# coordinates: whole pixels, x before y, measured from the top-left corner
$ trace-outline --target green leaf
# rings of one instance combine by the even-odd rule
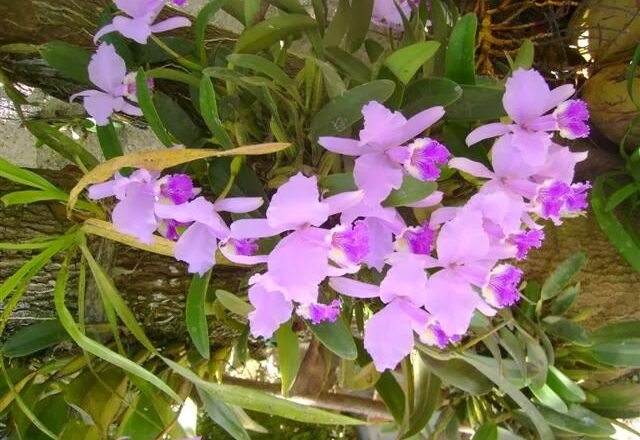
[[[226,0],[210,0],[199,12],[196,18],[195,27],[195,43],[201,65],[205,66],[208,64],[208,60],[206,51],[205,36],[206,29],[209,22],[209,18],[213,15],[218,12],[221,7],[228,1]]]
[[[557,315],[561,315],[565,313],[570,307],[574,302],[581,289],[581,285],[578,281],[575,285],[567,287],[565,290],[552,300],[551,304],[551,308],[552,314]]]
[[[555,393],[555,391],[546,384],[542,385],[544,386],[538,387],[530,384],[529,388],[533,394],[538,400],[541,404],[554,410],[563,413],[568,413],[568,407],[559,395]]]
[[[373,100],[379,102],[383,102],[392,95],[395,86],[393,82],[389,80],[376,80],[353,88],[348,90],[341,95],[328,102],[312,119],[310,128],[312,140],[320,136],[333,135],[343,132],[353,124],[362,118],[362,107],[369,102]]]
[[[275,43],[286,38],[291,35],[299,32],[312,29],[317,27],[316,21],[307,15],[297,14],[281,14],[264,20],[247,29],[239,36],[234,49],[235,53],[254,53],[270,47]]]
[[[640,104],[634,96],[633,82],[636,77],[636,72],[637,68],[640,63],[640,44],[638,44],[635,49],[630,64],[629,68],[626,74],[627,91],[630,98],[636,107],[636,108],[640,110]]]
[[[57,319],[45,320],[22,328],[9,336],[2,346],[2,355],[9,357],[22,357],[32,354],[68,339],[68,335]]]
[[[53,41],[44,44],[39,47],[39,52],[46,62],[63,76],[78,83],[85,84],[89,84],[88,67],[91,57],[90,52],[85,49],[60,41]]]
[[[333,425],[359,425],[365,422],[346,416],[303,405],[256,390],[238,386],[208,382],[202,379],[192,371],[166,358],[162,359],[178,374],[190,381],[202,391],[220,399],[231,405],[236,405],[244,409],[260,412],[306,423]]]
[[[200,82],[199,95],[199,102],[200,112],[209,130],[223,148],[228,149],[233,148],[233,143],[229,135],[222,125],[218,115],[217,101],[214,87],[210,77],[204,74]]]
[[[187,329],[193,343],[197,351],[203,358],[208,359],[210,355],[209,336],[209,330],[205,310],[205,304],[208,286],[211,276],[211,269],[203,276],[194,273],[189,289],[186,302],[185,316]]]
[[[367,38],[364,43],[366,52],[371,64],[376,63],[380,59],[381,55],[385,52],[385,48],[380,43],[373,39]]]
[[[156,90],[153,97],[153,102],[160,118],[161,122],[168,132],[180,143],[190,148],[194,148],[202,146],[202,139],[203,135],[199,127],[193,121],[187,112],[173,99],[166,94]]]
[[[640,192],[640,187],[634,182],[632,182],[615,190],[608,198],[605,206],[604,211],[608,213],[612,211],[619,205],[631,196],[639,192]]]
[[[297,335],[292,329],[292,322],[288,321],[280,326],[275,335],[277,343],[278,359],[280,368],[281,382],[281,394],[287,395],[294,383],[296,379],[301,363],[298,339]]]
[[[544,318],[545,327],[547,332],[559,338],[572,342],[577,345],[586,347],[591,345],[592,343],[588,333],[583,327],[573,321],[565,318],[554,316],[549,316]]]
[[[607,438],[615,433],[614,427],[605,419],[590,411],[578,405],[573,404],[569,409],[569,413],[565,414],[543,407],[539,407],[538,409],[548,423],[554,427],[570,433],[586,435],[592,437],[602,437]]]
[[[155,348],[136,319],[133,313],[117,290],[111,278],[105,272],[95,259],[85,244],[81,244],[80,248],[87,262],[95,280],[99,292],[104,302],[111,305],[117,314],[136,339],[150,352],[156,352]]]
[[[591,333],[591,338],[594,343],[605,342],[615,342],[633,339],[640,339],[640,321],[625,321],[622,322],[607,324],[598,328]]]
[[[319,183],[321,187],[327,191],[328,195],[333,195],[344,192],[356,190],[357,188],[354,180],[353,173],[337,173],[328,175],[320,179]]]
[[[619,383],[600,387],[594,390],[590,390],[590,399],[584,405],[602,416],[619,419],[628,419],[640,417],[640,384],[634,383]]]
[[[402,184],[400,188],[392,191],[383,203],[383,206],[388,207],[395,207],[406,206],[422,200],[433,193],[437,188],[437,183],[430,181],[423,181],[407,174],[403,180]]]
[[[350,17],[351,8],[349,0],[338,0],[337,8],[335,13],[329,23],[324,35],[323,41],[324,47],[339,47],[348,29]]]
[[[243,317],[247,317],[254,309],[252,305],[244,301],[234,294],[225,290],[219,289],[215,291],[216,297],[225,308],[234,313],[238,315]]]
[[[64,304],[66,290],[69,274],[69,263],[67,259],[61,267],[56,281],[54,295],[54,303],[59,320],[67,332],[80,348],[152,384],[165,393],[180,404],[183,400],[163,381],[143,367],[123,356],[113,351],[101,344],[85,336],[76,325],[71,314]]]
[[[31,171],[19,167],[0,157],[0,177],[1,177],[19,184],[45,190],[56,191],[57,187],[41,176]]]
[[[531,40],[528,39],[523,42],[516,55],[512,69],[512,70],[516,70],[520,68],[526,70],[531,69],[534,59],[535,48]]]
[[[261,6],[261,0],[244,0],[244,21],[245,27],[250,27],[255,23],[257,15],[260,11]]]
[[[366,64],[356,57],[338,47],[326,47],[325,53],[329,59],[336,67],[347,75],[351,79],[357,83],[365,83],[371,80],[372,74],[371,69]]]
[[[482,121],[498,119],[506,115],[502,102],[502,98],[504,93],[504,89],[498,87],[481,85],[461,85],[462,92],[462,96],[448,107],[445,118],[455,120],[475,120]]]
[[[446,77],[460,84],[467,84],[471,85],[475,84],[475,39],[477,27],[477,16],[473,13],[468,13],[462,17],[455,25],[449,38],[445,61],[445,67]]]
[[[348,359],[352,360],[357,358],[357,349],[351,332],[345,323],[343,319],[339,319],[334,322],[323,322],[319,324],[314,324],[308,323],[308,327],[323,345],[338,356],[344,359]]]
[[[7,296],[22,282],[27,280],[41,270],[52,258],[52,257],[66,248],[73,242],[71,237],[66,236],[51,242],[47,248],[27,262],[23,265],[9,277],[5,279],[4,283],[0,287],[0,302],[4,301]]]
[[[632,267],[640,272],[640,244],[631,233],[628,232],[625,227],[618,219],[613,212],[607,212],[605,208],[605,202],[606,198],[603,186],[603,176],[596,178],[591,191],[591,205],[597,221],[603,231],[609,240]]]
[[[232,437],[236,440],[251,440],[251,438],[243,426],[233,409],[221,399],[208,392],[197,387],[198,394],[205,410],[208,416],[218,425],[222,428]]]
[[[46,191],[34,190],[25,190],[23,191],[17,191],[5,194],[0,199],[6,207],[17,205],[24,205],[43,201],[60,200],[64,200],[68,199],[68,195],[58,190],[54,191],[44,190]]]
[[[472,395],[480,395],[485,394],[492,390],[493,386],[490,380],[482,374],[475,368],[471,367],[463,361],[458,359],[453,359],[445,361],[435,359],[428,356],[428,354],[424,358],[425,363],[430,367],[430,371],[441,379],[444,383],[452,386]]]
[[[143,69],[141,67],[138,71],[136,79],[136,83],[138,103],[150,127],[154,133],[163,144],[168,147],[172,147],[175,143],[164,126],[153,101],[150,90],[147,83],[147,77]]]
[[[632,339],[634,340],[615,342],[606,342],[596,343],[591,347],[590,352],[595,360],[607,365],[622,367],[631,367],[640,368],[640,339]]]
[[[75,163],[79,160],[84,166],[90,169],[96,166],[99,162],[94,156],[81,145],[55,128],[49,125],[46,121],[36,120],[23,121],[23,125],[37,138],[43,143],[47,145],[53,150],[69,161]]]
[[[429,368],[422,355],[416,357],[413,363],[414,383],[414,395],[413,410],[408,420],[408,427],[402,433],[402,438],[409,438],[422,431],[433,416],[434,412],[441,402],[442,398],[442,393],[441,389],[442,383],[438,376],[430,373]]]
[[[98,379],[92,370],[86,369],[78,376],[73,379],[64,389],[64,399],[70,406],[82,414],[97,430],[101,438],[106,438],[111,424],[117,414],[122,402],[121,396],[126,392],[127,378],[123,371],[112,367],[99,372]]]
[[[240,67],[252,70],[265,75],[273,80],[277,84],[286,90],[297,102],[302,103],[302,100],[294,82],[277,64],[263,57],[251,54],[231,54],[227,56],[227,60],[234,65]]]
[[[396,77],[405,84],[408,84],[413,77],[423,65],[435,55],[441,44],[435,41],[423,41],[411,45],[400,48],[392,53],[384,60],[383,65],[393,72]]]
[[[569,402],[582,402],[586,400],[586,396],[582,388],[554,366],[550,365],[547,378],[547,385],[563,399]]]
[[[324,84],[330,99],[332,99],[342,94],[347,90],[342,79],[334,67],[330,64],[324,61],[319,60],[311,56],[307,56],[304,60],[310,60],[319,68],[324,80]]]
[[[494,421],[488,421],[483,424],[479,428],[474,435],[471,440],[498,440],[498,429]]]
[[[302,6],[298,0],[268,0],[268,2],[285,12],[291,13],[302,14],[307,14],[306,9]]]
[[[349,12],[349,23],[348,30],[346,35],[345,44],[346,49],[350,52],[354,52],[360,48],[366,38],[371,22],[374,0],[352,0]]]
[[[561,263],[547,279],[542,286],[541,295],[541,300],[548,300],[558,295],[562,290],[582,268],[586,264],[587,258],[584,253],[579,252],[573,255]]]
[[[540,439],[541,440],[553,440],[554,436],[543,416],[523,393],[522,393],[507,380],[499,374],[499,371],[476,359],[471,354],[462,354],[461,359],[474,367],[494,383],[516,403],[522,408],[525,413],[533,423]]]
[[[449,106],[460,98],[463,94],[463,90],[457,83],[445,78],[424,78],[413,82],[408,86],[405,92],[405,99],[402,110],[402,113],[409,117],[414,115],[425,109],[435,106]]]
[[[102,152],[106,160],[112,159],[112,158],[123,155],[123,150],[112,122],[107,123],[109,124],[103,126],[99,125],[96,125],[96,131]]]

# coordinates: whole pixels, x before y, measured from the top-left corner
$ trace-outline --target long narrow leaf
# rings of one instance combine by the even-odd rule
[[[209,338],[209,330],[205,310],[205,304],[208,287],[211,276],[211,269],[203,276],[196,274],[193,277],[189,289],[186,302],[186,309],[185,313],[186,319],[187,329],[192,341],[198,352],[203,358],[208,359],[210,355]]]
[[[69,266],[67,261],[61,268],[56,281],[54,297],[54,302],[57,314],[62,325],[79,347],[88,352],[152,384],[165,393],[177,402],[182,404],[182,399],[164,382],[156,376],[141,366],[125,357],[113,351],[101,344],[85,336],[79,329],[65,303],[66,288],[69,276]]]

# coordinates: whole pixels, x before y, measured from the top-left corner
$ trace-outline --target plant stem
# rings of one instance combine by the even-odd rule
[[[202,66],[185,58],[176,52],[159,38],[153,34],[151,37],[154,42],[167,53],[174,57],[177,62],[184,67],[191,70],[201,71],[203,68]]]

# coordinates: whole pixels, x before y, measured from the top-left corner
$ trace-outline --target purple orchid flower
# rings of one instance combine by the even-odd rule
[[[97,125],[107,125],[112,112],[120,111],[133,116],[141,116],[142,112],[138,107],[126,101],[124,97],[131,98],[127,93],[127,85],[125,81],[127,77],[125,62],[116,52],[113,46],[107,43],[103,43],[98,48],[96,52],[92,57],[88,67],[89,77],[92,83],[97,86],[100,90],[85,90],[71,96],[69,101],[73,101],[78,97],[83,97],[83,103],[87,113],[95,119]]]
[[[199,193],[199,189],[194,188],[190,176],[179,174],[165,176],[160,179],[157,172],[152,172],[145,169],[138,169],[132,173],[130,177],[124,177],[118,173],[115,174],[114,179],[89,187],[89,198],[96,200],[108,197],[115,196],[119,201],[114,208],[112,214],[112,220],[117,230],[135,237],[143,243],[152,243],[155,230],[179,226],[177,224],[164,222],[161,218],[174,221],[171,216],[163,217],[158,213],[166,209],[172,209],[185,203]]]
[[[290,319],[295,306],[299,315],[315,324],[319,324],[323,322],[334,322],[338,317],[341,311],[341,302],[337,299],[328,304],[310,303],[298,303],[297,307],[293,301],[286,298],[283,288],[275,282],[268,272],[261,274],[256,274],[250,278],[249,299],[254,309],[248,316],[252,335],[270,338],[278,327]]]
[[[338,300],[334,300],[328,304],[320,304],[318,303],[300,306],[298,307],[297,312],[298,314],[316,325],[325,322],[335,322],[340,315],[342,303]]]
[[[482,290],[482,294],[488,304],[496,308],[503,308],[513,305],[521,299],[517,289],[519,285],[523,271],[509,264],[500,264],[493,268],[489,275],[489,280],[487,284]]]
[[[273,197],[264,219],[240,219],[232,224],[230,237],[236,239],[249,239],[273,236],[288,231],[293,231],[281,240],[268,256],[264,256],[267,262],[269,276],[281,289],[287,300],[307,304],[317,302],[318,285],[330,274],[350,272],[366,252],[367,240],[366,241],[367,228],[359,225],[347,226],[332,231],[318,227],[326,222],[329,216],[338,213],[360,201],[363,195],[361,191],[347,192],[320,200],[316,177],[305,177],[300,173],[290,178],[288,182],[281,186]],[[329,258],[337,255],[341,256],[332,261],[338,264],[346,263],[346,267],[341,268],[329,265]],[[290,270],[294,264],[297,270]]]
[[[378,205],[389,195],[392,190],[400,187],[404,176],[403,164],[408,161],[411,168],[416,170],[416,175],[434,176],[433,166],[441,160],[442,152],[440,148],[432,148],[432,141],[428,139],[410,148],[402,145],[417,136],[445,115],[443,107],[434,107],[419,113],[408,120],[400,113],[391,111],[378,102],[372,101],[363,107],[364,127],[359,134],[359,140],[335,137],[319,137],[319,143],[328,150],[343,155],[357,156],[354,169],[354,179],[357,187],[365,192],[364,203],[370,206]]]
[[[589,128],[586,122],[589,116],[586,104],[579,100],[567,100],[575,91],[573,85],[564,85],[551,90],[541,75],[535,70],[517,69],[507,81],[503,98],[503,105],[509,117],[513,120],[513,124],[497,123],[492,123],[479,127],[471,132],[466,139],[467,145],[473,145],[485,139],[503,135],[507,133],[513,133],[512,144],[520,153],[527,162],[536,165],[544,163],[551,140],[550,132],[558,130],[561,136],[571,139],[588,136]],[[555,108],[554,112],[550,114],[546,113]]]
[[[384,308],[376,313],[367,321],[364,331],[364,346],[371,355],[377,370],[394,369],[402,359],[410,353],[414,346],[414,331],[424,343],[444,347],[449,340],[438,324],[422,307],[430,294],[427,288],[427,277],[422,261],[406,255],[396,260],[379,287],[374,285],[342,277],[331,278],[329,283],[332,288],[343,295],[359,298],[372,298],[379,297],[386,304]]]
[[[100,29],[94,36],[95,43],[103,36],[112,32],[118,32],[124,36],[133,40],[141,44],[146,44],[151,34],[164,32],[182,27],[187,27],[191,25],[190,20],[185,17],[172,17],[162,21],[155,23],[156,19],[167,2],[167,0],[114,0],[119,10],[125,13],[128,16],[116,16],[111,23]],[[174,1],[177,5],[184,4],[184,1]]]
[[[427,267],[438,267],[442,268],[428,279],[428,294],[425,300],[424,306],[438,322],[445,333],[449,335],[464,334],[476,309],[489,316],[495,313],[478,294],[475,289],[481,289],[486,285],[490,271],[497,259],[489,236],[483,226],[483,217],[481,212],[469,208],[460,210],[455,216],[441,227],[436,242],[437,259],[424,255],[417,255]],[[392,263],[399,255],[392,255],[387,259]]]
[[[248,293],[250,302],[255,309],[248,316],[251,334],[255,336],[260,336],[266,338],[270,338],[280,325],[288,321],[292,315],[293,309],[293,302],[286,299],[284,295],[279,289],[277,285],[273,282],[268,274],[257,274],[249,279],[250,286]]]
[[[588,205],[587,196],[587,192],[591,187],[590,182],[581,183],[577,183],[570,185],[558,180],[547,180],[537,188],[537,192],[533,202],[534,211],[542,218],[546,219],[550,219],[557,225],[562,223],[561,218],[570,217],[574,217],[582,214]]]
[[[402,16],[398,10],[398,6],[401,9],[403,14],[408,18],[411,16],[412,8],[411,3],[417,5],[420,0],[397,0],[397,7],[396,4],[396,0],[374,0],[372,15],[372,22],[377,25],[391,28],[396,31],[402,31],[404,27]]]
[[[156,208],[156,215],[161,218],[168,219],[190,224],[177,240],[175,248],[175,258],[188,264],[188,271],[202,275],[215,265],[215,256],[219,240],[224,243],[224,256],[233,256],[245,264],[253,264],[266,261],[262,256],[254,256],[250,254],[257,249],[250,242],[239,240],[230,241],[230,230],[218,212],[244,213],[252,211],[260,207],[264,201],[258,197],[246,197],[228,198],[212,203],[201,197],[199,197],[190,202],[177,205],[161,205]]]

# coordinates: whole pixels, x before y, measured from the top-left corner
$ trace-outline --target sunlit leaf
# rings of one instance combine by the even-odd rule
[[[477,27],[477,18],[475,13],[468,13],[462,17],[455,25],[449,38],[446,54],[445,65],[446,77],[460,84],[475,84],[475,38]]]
[[[67,284],[69,276],[69,265],[67,260],[61,267],[56,280],[54,299],[54,303],[59,320],[65,329],[80,348],[120,368],[152,384],[165,393],[180,404],[183,400],[163,381],[143,367],[84,335],[77,326],[71,314],[64,303]]]
[[[426,62],[434,56],[441,44],[435,41],[422,41],[399,49],[392,53],[385,59],[383,63],[387,68],[393,72],[396,77],[405,84],[408,84],[413,77]]]

